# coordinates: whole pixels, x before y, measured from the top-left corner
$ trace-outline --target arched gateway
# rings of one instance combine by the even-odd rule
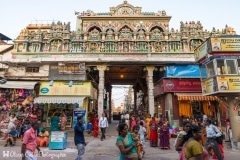
[[[171,18],[164,10],[156,12],[142,12],[142,7],[136,7],[124,1],[123,3],[115,7],[110,7],[110,12],[99,13],[89,10],[75,13],[77,20],[77,29],[74,31],[70,29],[70,23],[54,22],[51,24],[30,24],[24,29],[21,32],[14,42],[13,56],[8,71],[5,75],[9,80],[17,79],[29,81],[33,80],[38,80],[40,84],[38,92],[35,99],[35,103],[51,103],[60,105],[51,105],[57,108],[61,108],[61,105],[74,103],[87,112],[91,111],[93,108],[98,110],[99,117],[104,110],[105,96],[106,92],[111,93],[111,86],[114,84],[126,84],[133,85],[135,100],[135,105],[133,109],[137,110],[139,106],[136,106],[137,93],[141,90],[144,94],[144,106],[146,111],[152,115],[157,114],[167,115],[171,122],[191,115],[182,111],[183,103],[193,107],[191,110],[193,115],[203,111],[202,107],[215,104],[217,99],[214,97],[201,97],[201,86],[198,71],[194,65],[194,49],[210,36],[214,36],[230,34],[235,34],[234,29],[227,27],[221,31],[215,29],[210,32],[203,29],[201,22],[180,22],[180,30],[169,28],[169,22]],[[111,113],[111,96],[109,96],[108,101],[110,113]],[[182,73],[187,70],[189,74]],[[71,126],[72,121],[70,118],[69,122]]]

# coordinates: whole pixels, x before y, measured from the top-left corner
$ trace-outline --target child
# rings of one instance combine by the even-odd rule
[[[11,147],[13,147],[15,145],[15,141],[18,133],[17,132],[16,128],[14,127],[12,127],[10,132],[8,132],[8,136],[6,140],[6,144],[3,146],[6,147],[8,146],[8,142],[9,142]]]
[[[24,119],[26,120],[23,120],[23,124],[22,124],[20,133],[20,137],[23,138],[23,136],[26,130],[30,129],[31,127],[31,125],[28,119]]]
[[[145,142],[146,128],[145,129],[144,124],[141,120],[140,122],[140,126],[138,134],[140,135],[140,140],[142,145],[144,146]]]
[[[144,153],[140,138],[139,132],[140,128],[138,125],[134,125],[136,126],[133,126],[133,131],[132,135],[133,139],[136,143],[137,147],[138,159],[141,160],[143,156]]]

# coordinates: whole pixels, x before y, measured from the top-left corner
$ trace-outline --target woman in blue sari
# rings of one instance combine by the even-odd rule
[[[117,137],[116,144],[118,147],[120,151],[120,153],[119,160],[138,160],[138,156],[137,151],[136,144],[133,139],[132,135],[128,132],[128,125],[124,123],[120,123],[118,126],[118,128],[119,136]]]

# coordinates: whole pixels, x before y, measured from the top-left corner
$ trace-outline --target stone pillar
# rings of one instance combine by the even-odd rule
[[[103,32],[101,33],[102,37],[101,36],[102,40],[105,40],[106,35],[105,37],[106,33],[106,32]]]
[[[137,107],[137,94],[136,87],[134,87],[134,112],[136,115]]]
[[[154,116],[154,101],[153,88],[154,90],[153,81],[153,71],[155,67],[153,66],[147,66],[146,68],[148,72],[147,76],[147,80],[148,86],[147,84],[148,88],[148,100],[149,114],[152,114],[150,115]]]
[[[112,90],[112,86],[109,86],[108,90],[109,94],[109,103],[108,101],[109,105],[109,123],[111,123],[112,119],[112,113],[111,115],[112,111],[112,109],[111,100],[112,102],[111,98]]]
[[[148,32],[146,32],[146,40],[149,40],[149,37],[150,33]]]
[[[167,93],[165,96],[165,113],[163,114],[165,114],[167,110],[168,114],[167,117],[168,115],[168,120],[171,125],[173,121],[173,105],[172,107],[173,103],[172,104],[173,99],[172,101],[173,98],[171,93]]]
[[[236,145],[238,141],[239,143],[240,141],[240,112],[238,108],[238,110],[234,110],[234,107],[238,107],[238,106],[240,102],[238,99],[235,99],[235,96],[228,96],[227,99],[226,103],[227,103],[229,108],[230,124],[232,131],[232,140],[234,145],[232,147],[234,148],[231,148],[235,150],[237,149],[238,151],[239,147]]]
[[[98,115],[100,118],[104,110],[104,85],[105,81],[104,76],[105,73],[104,73],[107,67],[108,66],[100,65],[98,66],[97,67],[97,68],[99,72],[99,77],[98,92]]]
[[[118,37],[119,33],[117,32],[115,32],[114,35],[115,36],[115,40],[116,40],[120,39]]]

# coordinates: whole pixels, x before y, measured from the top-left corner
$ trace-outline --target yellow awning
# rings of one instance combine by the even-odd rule
[[[176,94],[179,101],[181,100],[185,100],[198,101],[217,101],[220,99],[216,96],[204,96],[200,93],[176,93],[175,96]]]
[[[79,97],[63,96],[42,96],[38,97],[34,99],[34,103],[55,103],[59,104],[63,103],[64,105],[64,103],[68,104],[72,104],[79,103],[79,104],[83,103],[83,101],[85,97]]]

